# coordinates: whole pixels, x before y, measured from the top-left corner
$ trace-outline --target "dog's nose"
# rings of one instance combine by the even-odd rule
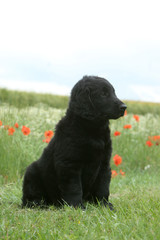
[[[120,105],[120,110],[124,111],[128,108],[127,107],[124,103]]]

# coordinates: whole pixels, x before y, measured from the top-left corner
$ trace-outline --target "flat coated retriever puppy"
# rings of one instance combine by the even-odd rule
[[[109,201],[109,188],[111,177],[110,159],[112,150],[109,123],[109,119],[116,119],[124,115],[126,105],[117,98],[113,87],[106,79],[93,76],[86,76],[81,80],[72,88],[69,105],[66,114],[57,124],[54,136],[48,145],[44,150],[40,159],[32,163],[27,169],[24,177],[23,186],[23,191],[22,206],[32,207],[37,206],[55,205],[58,206],[65,203],[71,206],[84,208],[83,201],[88,201],[101,204],[107,206],[112,210],[113,206]]]

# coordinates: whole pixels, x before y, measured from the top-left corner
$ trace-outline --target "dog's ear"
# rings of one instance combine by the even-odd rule
[[[75,95],[75,93],[71,95],[71,97],[69,107],[73,112],[83,118],[85,118],[89,120],[93,120],[95,117],[94,105],[93,103],[90,89],[87,87],[86,87],[82,89],[78,89],[78,90]]]
[[[89,88],[87,88],[86,91],[86,95],[90,104],[92,105],[90,106],[94,109],[95,108],[92,100],[91,93]]]

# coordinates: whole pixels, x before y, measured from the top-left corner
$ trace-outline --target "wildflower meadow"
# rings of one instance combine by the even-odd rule
[[[110,121],[113,150],[111,161],[112,175],[110,194],[110,200],[116,208],[114,212],[102,206],[87,203],[85,211],[67,206],[58,209],[53,206],[46,209],[21,209],[22,185],[23,177],[26,167],[32,162],[38,159],[46,146],[54,135],[56,123],[65,115],[65,109],[54,108],[46,104],[37,103],[38,105],[19,107],[3,102],[0,108],[0,239],[68,239],[126,239],[160,239],[160,223],[159,219],[160,207],[160,114],[153,113],[143,109],[143,113],[127,110],[122,118]]]

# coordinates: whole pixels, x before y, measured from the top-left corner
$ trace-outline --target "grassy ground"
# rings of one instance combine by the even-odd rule
[[[160,239],[160,233],[159,214],[160,210],[159,197],[159,186],[157,182],[158,178],[147,173],[144,173],[139,176],[129,174],[124,178],[114,178],[112,182],[111,189],[112,194],[111,199],[112,203],[116,206],[117,212],[112,212],[100,206],[88,205],[86,211],[84,212],[80,209],[77,210],[67,207],[60,209],[51,208],[47,210],[29,210],[19,208],[21,195],[21,180],[16,183],[9,184],[2,188],[1,192],[2,196],[1,204],[1,239],[49,239],[96,239],[118,239],[116,240],[125,239]]]
[[[33,210],[20,208],[22,194],[21,190],[23,174],[27,165],[39,157],[47,143],[43,142],[45,130],[53,130],[56,123],[64,114],[66,110],[55,109],[43,104],[39,104],[33,107],[21,108],[16,107],[6,104],[2,104],[0,110],[0,149],[0,239],[88,239],[160,239],[160,224],[159,220],[160,204],[160,187],[159,183],[160,167],[160,149],[159,140],[155,141],[152,140],[153,145],[149,147],[145,144],[149,136],[155,136],[160,135],[160,114],[147,113],[148,107],[144,107],[145,111],[143,115],[139,115],[139,123],[133,118],[133,114],[128,111],[128,115],[116,121],[111,121],[110,125],[113,144],[112,169],[117,171],[118,175],[112,179],[110,200],[115,206],[117,212],[111,212],[110,210],[100,206],[88,205],[85,212],[79,209],[76,210],[66,206],[61,209],[56,209],[52,207],[46,210],[35,209]],[[6,125],[13,126],[17,122],[19,126],[12,135],[8,135],[8,130]],[[122,164],[118,166],[114,165],[113,157],[117,154],[122,157]],[[23,125],[30,127],[31,133],[27,136],[23,135],[21,129]],[[114,136],[115,131],[121,132],[121,136]],[[130,124],[132,128],[128,129],[122,128],[126,125]],[[124,177],[120,173],[120,169],[125,173]]]

